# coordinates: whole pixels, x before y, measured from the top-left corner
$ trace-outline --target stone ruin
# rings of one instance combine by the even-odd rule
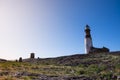
[[[30,58],[34,59],[35,57],[35,53],[31,53],[30,56]]]
[[[23,62],[22,57],[20,57],[19,60],[19,62]]]

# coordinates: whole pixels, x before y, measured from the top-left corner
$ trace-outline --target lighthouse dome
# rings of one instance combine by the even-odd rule
[[[90,28],[87,24],[85,29],[90,29]]]

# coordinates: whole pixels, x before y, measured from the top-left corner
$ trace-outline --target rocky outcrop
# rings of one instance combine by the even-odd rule
[[[32,73],[24,72],[17,72],[12,76],[19,78],[23,76],[33,77],[32,80],[93,80],[89,77],[85,76],[80,75],[82,76],[49,76],[41,74]]]

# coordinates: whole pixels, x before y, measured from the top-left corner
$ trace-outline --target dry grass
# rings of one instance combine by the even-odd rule
[[[120,62],[120,57],[119,55],[115,56],[117,55],[107,55],[109,54],[105,55],[106,54],[100,55],[102,54],[98,55],[99,54],[92,56],[91,55],[86,58],[82,58],[80,62],[82,63],[74,66],[72,65],[67,65],[67,66],[62,63],[61,65],[56,64],[55,65],[56,61],[51,63],[51,60],[50,62],[46,60],[47,63],[50,63],[48,64],[43,64],[40,62],[39,61],[35,63],[25,62],[16,62],[12,61],[4,62],[0,62],[0,80],[28,80],[39,77],[35,75],[39,75],[56,76],[78,76],[82,75],[92,77],[92,76],[97,77],[99,76],[106,77],[109,79],[111,75],[114,75],[119,76],[120,74],[120,65],[119,60]],[[72,62],[77,61],[77,63],[79,59],[76,58],[76,60],[72,57],[71,62],[72,60],[74,61]],[[69,59],[70,59],[68,56],[66,60]],[[71,64],[73,63],[69,63]]]

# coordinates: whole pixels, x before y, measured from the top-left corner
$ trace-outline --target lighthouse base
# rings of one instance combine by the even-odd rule
[[[89,53],[91,54],[92,53],[98,53],[109,52],[110,50],[109,49],[105,47],[101,48],[91,47],[91,49]]]

